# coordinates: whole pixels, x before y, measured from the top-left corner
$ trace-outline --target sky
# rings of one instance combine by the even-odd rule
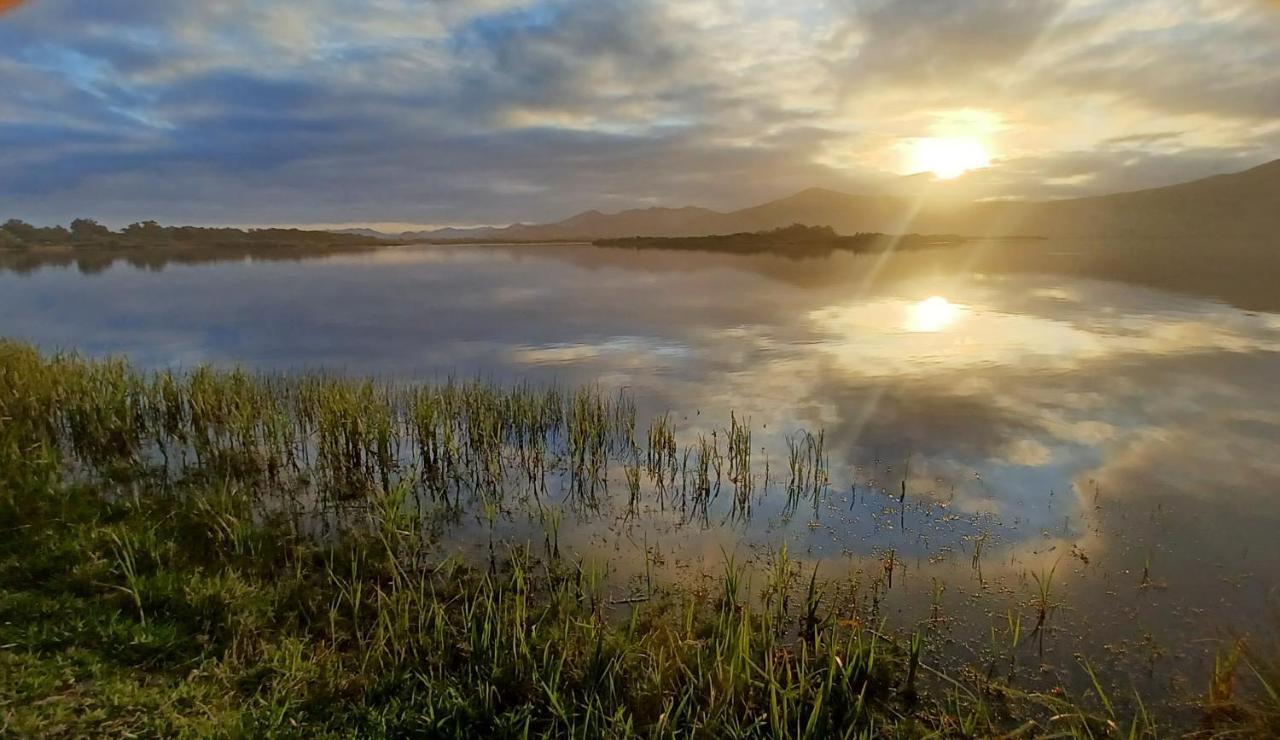
[[[114,225],[152,218],[171,224],[461,225],[555,221],[582,210],[694,205],[731,210],[818,186],[859,193],[907,192],[932,174],[912,176],[938,141],[979,148],[986,165],[946,182],[959,198],[1060,198],[1162,185],[1249,167],[1280,157],[1280,2],[1273,0],[560,0],[226,0],[220,2],[0,0],[0,215],[48,224],[86,215]]]

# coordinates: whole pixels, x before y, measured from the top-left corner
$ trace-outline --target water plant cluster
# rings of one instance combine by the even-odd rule
[[[612,497],[693,511],[722,494],[744,510],[771,476],[754,473],[750,421],[733,414],[726,428],[681,435],[668,415],[653,418],[640,445],[634,402],[593,388],[568,390],[471,382],[413,386],[319,375],[273,376],[207,368],[143,373],[118,360],[43,355],[22,343],[0,342],[0,720],[0,734],[24,736],[149,735],[715,737],[1154,736],[1167,729],[1140,704],[1096,691],[1089,701],[1019,690],[984,671],[942,672],[931,659],[927,630],[852,618],[826,594],[826,585],[779,550],[758,589],[744,566],[730,559],[712,587],[651,589],[640,599],[611,594],[600,566],[558,547],[559,500],[588,508]],[[527,497],[546,510],[548,547],[538,554],[525,543],[495,542],[495,557],[480,565],[440,556],[429,522],[439,511],[495,511],[509,495]],[[1204,727],[1208,732],[1263,733],[1280,730],[1274,662],[1241,647],[1217,665]],[[789,499],[816,495],[829,484],[822,432],[793,434],[784,488]],[[1237,689],[1238,674],[1265,688],[1258,701]]]

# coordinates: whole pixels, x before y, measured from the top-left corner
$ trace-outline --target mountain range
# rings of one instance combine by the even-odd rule
[[[959,202],[924,195],[914,198],[880,195],[855,195],[816,187],[756,206],[725,212],[696,207],[635,209],[609,214],[591,210],[554,223],[470,228],[451,228],[391,235],[398,239],[526,241],[588,240],[637,236],[700,236],[765,230],[796,224],[833,227],[840,233],[872,232],[895,233],[952,233],[973,236],[1212,236],[1280,238],[1280,159],[1246,170],[1163,187],[1082,198],[1042,201],[993,201]],[[367,229],[354,232],[377,235]]]

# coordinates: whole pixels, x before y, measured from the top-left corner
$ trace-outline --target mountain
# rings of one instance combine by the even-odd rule
[[[1248,170],[1170,186],[1084,198],[1044,201],[1003,201],[957,202],[926,194],[916,198],[874,195],[854,195],[815,187],[776,201],[729,212],[692,207],[632,209],[609,215],[592,209],[555,223],[440,230],[399,235],[399,239],[588,240],[637,236],[676,237],[758,231],[797,224],[834,227],[839,233],[873,232],[896,233],[956,233],[974,236],[1036,235],[1045,236],[1194,236],[1273,237],[1280,233],[1280,159]]]
[[[719,233],[733,224],[730,215],[703,207],[632,209],[613,214],[605,214],[596,210],[586,211],[559,222],[547,224],[516,224],[505,227],[449,228],[426,232],[417,232],[414,236],[432,239],[562,240],[609,238],[642,234],[648,236],[698,236]]]
[[[369,228],[347,228],[333,230],[333,233],[348,235],[362,236],[383,239],[393,239],[398,238],[397,236]]]
[[[963,224],[972,229],[1000,231],[999,226],[1006,224],[1052,236],[1188,236],[1277,237],[1280,227],[1280,159],[1241,172],[1214,176],[1177,185],[1084,198],[1030,203],[978,203]]]
[[[819,188],[811,188],[791,196],[734,212],[730,215],[745,228],[735,230],[752,231],[777,228],[795,223],[832,226],[840,233],[873,232],[889,233],[922,232],[914,223],[920,216],[919,209],[914,201],[900,197],[855,195]]]

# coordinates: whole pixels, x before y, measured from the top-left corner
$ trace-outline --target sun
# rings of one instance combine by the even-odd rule
[[[960,137],[926,137],[914,140],[911,145],[910,156],[910,172],[932,172],[938,179],[952,179],[970,170],[990,166],[990,155],[983,143],[976,138]]]

